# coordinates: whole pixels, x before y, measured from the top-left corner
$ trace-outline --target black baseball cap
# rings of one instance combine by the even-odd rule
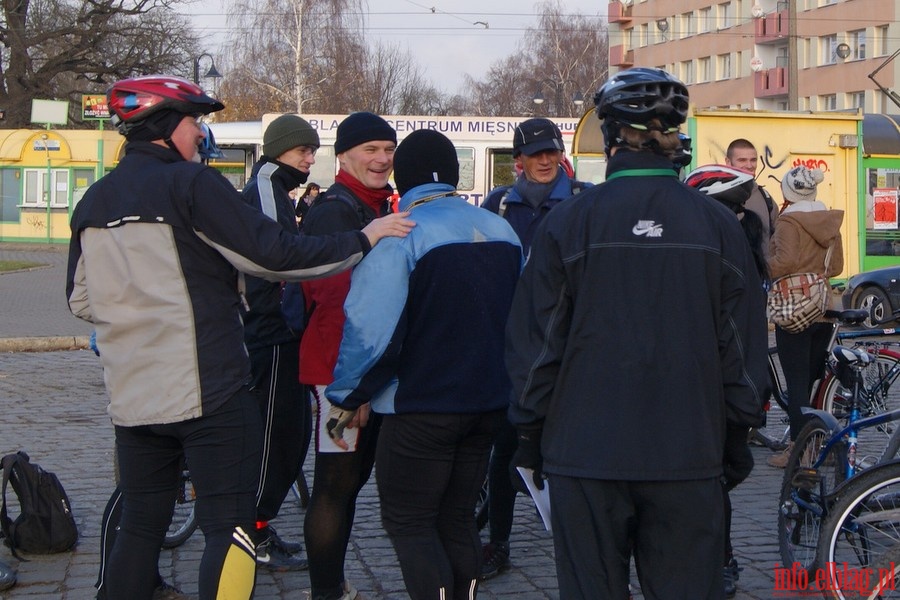
[[[533,118],[524,121],[515,128],[514,137],[514,157],[523,153],[530,156],[544,150],[565,151],[561,130],[553,122],[545,118]]]

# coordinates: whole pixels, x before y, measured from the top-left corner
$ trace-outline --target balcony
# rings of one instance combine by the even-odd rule
[[[609,48],[610,66],[625,68],[633,67],[634,61],[634,49],[626,50],[624,45],[616,45]]]
[[[632,19],[632,6],[630,2],[627,6],[618,0],[614,0],[608,4],[608,23],[629,23]]]
[[[788,95],[788,71],[783,67],[776,67],[754,73],[754,96],[757,98],[768,98]]]
[[[789,12],[786,7],[782,10],[778,10],[755,20],[755,44],[761,44],[771,43],[787,38],[788,34]],[[780,9],[783,3],[779,3]]]

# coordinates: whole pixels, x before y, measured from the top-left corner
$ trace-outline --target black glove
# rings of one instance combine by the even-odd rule
[[[542,424],[536,425],[521,426],[517,427],[517,438],[518,446],[512,459],[510,475],[514,488],[529,496],[528,490],[516,467],[533,469],[533,477],[534,485],[539,489],[544,489],[542,466],[541,444]]]

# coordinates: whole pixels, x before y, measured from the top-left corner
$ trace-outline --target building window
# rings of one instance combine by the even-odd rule
[[[710,31],[712,14],[710,6],[699,10],[698,24],[698,33],[705,33]]]
[[[680,37],[681,39],[694,35],[694,16],[693,12],[680,14]]]
[[[717,5],[718,15],[718,28],[723,29],[730,28],[733,24],[732,6],[730,1]]]
[[[691,60],[681,62],[681,80],[686,84],[692,84],[696,82],[695,78],[694,69],[694,65],[692,60]]]
[[[830,111],[837,110],[837,98],[836,94],[830,94],[826,95],[820,96],[819,101],[821,110]]]
[[[698,58],[698,64],[697,83],[709,82],[711,80],[710,65],[710,58],[708,57]]]
[[[719,55],[717,57],[717,79],[721,80],[732,79],[732,66],[731,53]]]
[[[649,23],[643,23],[640,27],[640,47],[646,47],[649,43]]]
[[[888,39],[888,25],[876,27],[876,44],[878,56],[885,56],[889,54]]]
[[[820,37],[820,59],[819,64],[822,65],[835,64],[837,60],[836,48],[837,46],[837,38],[836,34],[829,35]]]
[[[46,207],[47,195],[49,194],[51,207],[63,208],[68,206],[68,169],[53,169],[49,171],[45,169],[24,169],[24,189],[22,205],[32,207]]]
[[[866,57],[866,31],[864,30],[857,30],[849,32],[848,35],[851,48],[851,57],[855,60],[864,60]]]
[[[865,94],[864,90],[859,92],[853,92],[847,94],[847,105],[849,108],[860,109],[865,109]]]

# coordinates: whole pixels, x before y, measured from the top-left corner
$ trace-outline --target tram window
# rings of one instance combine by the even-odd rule
[[[475,184],[475,149],[470,147],[465,147],[461,148],[457,147],[456,149],[459,165],[459,182],[456,189],[463,191],[470,191],[474,190]]]
[[[494,149],[490,151],[491,155],[491,165],[490,180],[487,187],[486,193],[498,186],[505,185],[512,185],[516,179],[515,161],[512,155],[512,149]]]

